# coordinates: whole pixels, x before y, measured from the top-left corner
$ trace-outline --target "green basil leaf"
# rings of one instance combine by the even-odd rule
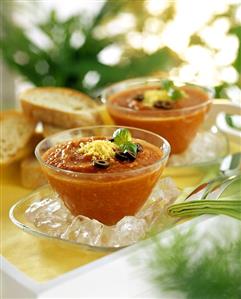
[[[162,88],[167,91],[167,93],[170,99],[174,100],[174,101],[179,99],[183,97],[184,96],[182,91],[174,85],[174,82],[168,79],[163,79],[161,83]]]
[[[182,98],[183,96],[182,92],[178,89],[176,88],[170,88],[168,91],[168,95],[172,100],[176,100]]]
[[[161,82],[161,86],[164,90],[168,91],[171,87],[174,87],[174,85],[173,81],[172,81],[168,79],[163,79]]]
[[[137,153],[137,145],[131,142],[127,142],[125,143],[121,145],[120,144],[120,148],[123,152],[127,152],[128,151],[134,154],[135,156]]]
[[[131,134],[129,130],[124,128],[119,128],[121,129],[117,129],[113,134],[114,142],[119,146],[121,146],[123,144],[127,143],[127,142],[132,140],[132,138]]]

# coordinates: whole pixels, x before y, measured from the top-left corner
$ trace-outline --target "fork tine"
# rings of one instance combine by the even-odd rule
[[[184,201],[201,200],[205,198],[208,194],[210,191],[210,190],[214,188],[214,183],[216,186],[218,182],[218,185],[220,181],[221,181],[225,179],[222,177],[218,177],[214,179],[200,185],[193,190],[184,200]]]
[[[228,187],[236,181],[240,179],[240,175],[236,175],[228,178],[224,181],[210,190],[206,196],[205,199],[208,199],[217,200]]]

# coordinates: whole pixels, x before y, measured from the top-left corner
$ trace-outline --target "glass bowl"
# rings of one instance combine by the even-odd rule
[[[100,246],[83,242],[76,242],[78,241],[64,238],[57,232],[61,229],[58,226],[59,222],[55,222],[54,217],[50,214],[45,213],[42,217],[44,223],[44,222],[48,223],[49,227],[42,227],[43,225],[37,224],[35,219],[31,222],[26,216],[26,212],[33,204],[40,203],[47,198],[53,199],[56,195],[49,185],[44,185],[20,200],[12,206],[9,212],[9,217],[13,224],[27,233],[39,238],[44,238],[48,239],[52,241],[56,241],[56,244],[64,247],[65,245],[70,246],[81,247],[81,249],[95,251],[101,251],[105,252],[114,251],[122,248],[126,246],[114,247],[115,246],[110,247]],[[70,224],[67,221],[63,216],[63,227],[66,223],[66,226]],[[88,233],[87,231],[84,233]]]
[[[170,145],[165,139],[158,135],[144,130],[127,127],[133,138],[143,140],[149,143],[162,151],[162,157],[155,162],[135,169],[129,168],[121,172],[105,173],[98,172],[96,173],[84,173],[66,170],[47,164],[42,157],[47,150],[60,143],[80,138],[93,136],[98,137],[102,136],[111,137],[119,127],[115,126],[94,126],[90,127],[80,128],[69,130],[47,137],[37,145],[35,152],[37,158],[41,165],[43,172],[47,176],[49,183],[63,201],[65,205],[75,216],[80,215],[95,219],[107,225],[113,225],[125,216],[130,215],[134,215],[144,204],[151,193],[167,162],[170,151]]]
[[[207,99],[199,104],[184,108],[165,110],[159,109],[151,110],[135,110],[121,106],[113,102],[113,97],[121,92],[140,88],[155,87],[161,86],[162,79],[149,77],[151,78],[139,78],[123,81],[110,86],[102,91],[102,100],[105,104],[110,115],[116,124],[123,126],[132,126],[152,131],[164,137],[171,145],[171,152],[176,154],[184,152],[195,136],[199,128],[202,124],[211,105],[212,101],[211,99],[213,94],[211,90],[197,85],[178,82],[174,81],[175,85],[186,88],[186,90],[194,90]]]
[[[188,181],[192,177],[193,182],[197,184],[205,178],[208,173],[218,173],[220,164],[224,157],[230,154],[230,146],[229,141],[226,135],[213,126],[213,127],[209,129],[204,128],[200,129],[194,139],[185,151],[181,154],[171,155],[163,174],[165,176],[170,176],[173,178],[182,178],[182,182]]]
[[[50,185],[46,185],[39,188],[17,202],[10,209],[9,216],[12,222],[18,227],[24,231],[37,237],[43,237],[57,242],[59,246],[66,245],[73,245],[83,249],[97,251],[112,251],[126,247],[153,236],[153,232],[158,233],[169,228],[176,223],[175,219],[168,216],[166,212],[169,205],[176,200],[180,193],[179,189],[171,178],[162,178],[157,183],[152,193],[140,211],[135,216],[126,216],[113,226],[107,226],[93,219],[81,216],[76,217],[71,214],[57,194],[53,190]]]
[[[188,147],[187,150],[180,154],[172,155],[169,160],[167,166],[171,167],[200,166],[207,167],[213,164],[220,162],[225,156],[229,154],[230,150],[229,141],[226,135],[214,126],[208,130],[208,129],[201,128],[191,143]]]

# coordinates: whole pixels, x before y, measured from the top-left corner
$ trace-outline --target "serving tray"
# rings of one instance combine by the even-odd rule
[[[31,190],[23,188],[20,183],[19,170],[19,165],[15,164],[1,169],[1,181],[2,185],[1,200],[1,236],[3,241],[1,248],[2,259],[1,270],[4,274],[4,278],[9,292],[11,291],[11,285],[15,290],[16,296],[21,293],[25,293],[25,298],[33,298],[37,297],[37,290],[35,294],[31,291],[30,284],[34,285],[36,290],[45,289],[45,286],[55,285],[56,286],[70,281],[80,269],[90,269],[111,260],[112,257],[126,255],[132,247],[121,250],[116,253],[100,252],[90,251],[82,248],[78,248],[56,241],[37,238],[22,231],[12,224],[8,216],[10,207],[22,197],[25,197]],[[181,188],[198,184],[205,174],[208,168],[190,167],[181,167],[171,175],[180,189]],[[240,151],[240,145],[231,142],[230,147],[230,152]],[[163,175],[169,175],[168,167]],[[212,123],[216,120],[212,115],[211,121]]]

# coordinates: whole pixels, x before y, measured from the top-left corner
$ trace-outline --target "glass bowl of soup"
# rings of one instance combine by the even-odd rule
[[[126,126],[131,126],[148,130],[163,136],[171,144],[171,153],[176,154],[184,152],[195,136],[198,130],[204,121],[207,114],[210,108],[213,94],[211,90],[197,85],[172,81],[167,79],[149,78],[139,78],[123,81],[115,84],[105,89],[102,93],[102,101],[106,104],[107,110],[114,121],[117,125]]]
[[[49,183],[63,201],[65,205],[71,212],[75,216],[81,215],[97,220],[106,225],[114,225],[125,216],[135,215],[145,203],[151,193],[165,166],[169,156],[170,150],[170,145],[164,138],[154,133],[145,130],[134,128],[121,128],[114,126],[98,126],[94,127],[88,127],[69,130],[47,137],[38,144],[35,151],[36,156]]]

